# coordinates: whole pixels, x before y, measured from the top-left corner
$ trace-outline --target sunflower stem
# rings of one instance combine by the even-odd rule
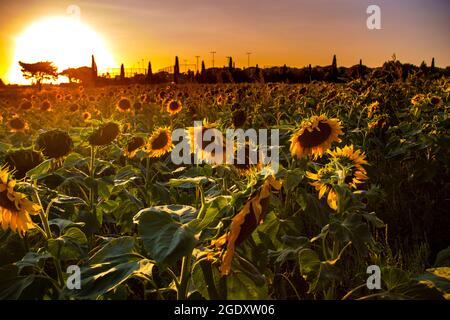
[[[95,147],[91,145],[91,150],[90,165],[89,170],[90,180],[90,195],[89,193],[90,208],[92,212],[93,215],[95,215],[94,198],[95,200],[94,190],[95,168]]]
[[[145,191],[147,206],[150,206],[151,198],[151,196],[149,191],[150,173],[150,157],[146,157],[146,170],[145,175],[146,173],[145,184]]]
[[[179,283],[180,285],[178,290],[177,291],[177,300],[186,300],[187,298],[187,294],[191,271],[191,262],[192,256],[193,255],[189,254],[185,256],[184,256],[182,261],[182,265],[180,278]]]

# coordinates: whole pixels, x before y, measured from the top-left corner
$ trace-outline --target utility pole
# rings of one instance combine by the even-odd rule
[[[214,63],[215,59],[214,61],[214,56],[216,52],[214,51],[213,51],[209,53],[213,54],[212,55],[212,68],[214,68]]]
[[[248,52],[246,53],[248,57],[248,69],[250,66],[250,58],[251,52]]]
[[[198,74],[199,68],[199,60],[200,56],[195,56],[196,60],[196,71]]]

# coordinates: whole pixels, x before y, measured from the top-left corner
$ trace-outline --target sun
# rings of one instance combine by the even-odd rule
[[[114,68],[117,66],[102,37],[88,26],[76,18],[62,17],[52,17],[41,20],[32,24],[21,34],[16,39],[16,43],[13,63],[8,74],[8,79],[10,83],[24,84],[30,84],[31,80],[26,80],[22,75],[18,62],[21,61],[29,63],[41,61],[52,61],[58,68],[58,73],[67,68],[74,67],[91,66],[91,54],[95,56],[97,67],[99,71],[105,68]],[[67,82],[67,77],[60,77],[57,82]]]

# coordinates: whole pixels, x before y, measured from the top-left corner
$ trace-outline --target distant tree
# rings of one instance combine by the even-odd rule
[[[124,65],[122,62],[120,70],[120,79],[122,82],[125,78],[125,72]]]
[[[362,63],[362,59],[360,59],[358,69],[358,73],[360,78],[362,78],[364,75],[364,68]]]
[[[180,73],[179,64],[179,60],[177,55],[175,58],[174,72],[173,77],[174,77],[173,79],[174,83],[178,83],[179,79],[179,71]]]
[[[433,56],[431,64],[430,71],[433,72],[435,71],[435,59]]]
[[[201,65],[200,82],[205,83],[207,78],[207,74],[204,60],[203,59]]]
[[[4,81],[3,83],[2,79],[0,79],[0,86],[5,86]]]
[[[337,80],[338,74],[337,64],[337,60],[336,55],[333,55],[332,67],[331,76],[333,81]]]
[[[148,65],[147,74],[147,82],[151,83],[152,81],[152,77],[153,75],[151,62],[149,61]]]
[[[311,64],[309,64],[308,69],[309,82],[313,81],[312,80],[312,68]]]
[[[57,69],[56,65],[55,67],[52,62],[47,61],[32,63],[26,63],[19,61],[19,65],[21,66],[23,75],[26,79],[34,79],[40,91],[42,87],[42,82],[45,80],[52,80],[50,79],[56,80],[58,76]]]
[[[84,66],[85,67],[73,68],[69,68],[64,70],[59,74],[65,76],[69,79],[70,82],[76,81],[80,81],[84,84],[93,84],[94,80],[95,80],[92,75],[93,75],[94,71],[90,67]]]
[[[233,61],[232,57],[229,57],[228,66],[229,71],[232,72],[233,70]]]
[[[98,75],[97,65],[96,64],[95,59],[93,54],[92,57],[91,66],[92,76],[95,82],[95,79],[97,79]]]

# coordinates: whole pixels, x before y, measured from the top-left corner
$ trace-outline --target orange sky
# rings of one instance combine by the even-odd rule
[[[209,0],[177,0],[85,1],[26,0],[22,1],[1,1],[0,6],[2,17],[0,24],[0,78],[5,79],[13,63],[17,38],[31,23],[53,16],[65,16],[67,6],[75,3],[81,10],[81,21],[103,38],[117,65],[123,62],[126,67],[138,66],[151,60],[154,70],[173,64],[174,56],[179,55],[181,64],[186,60],[193,65],[197,54],[203,59],[208,67],[212,65],[210,51],[216,51],[216,66],[226,65],[226,56],[233,56],[237,66],[247,66],[247,51],[252,51],[251,64],[304,66],[308,64],[319,65],[330,64],[333,53],[337,55],[339,65],[354,65],[362,58],[364,63],[371,66],[379,65],[396,53],[397,58],[404,62],[419,64],[423,60],[429,62],[434,55],[438,66],[450,66],[450,41],[448,36],[450,15],[449,2],[442,0],[399,0],[395,1],[335,0],[282,0],[278,1],[260,0],[223,1]],[[366,9],[369,4],[378,4],[381,8],[382,30],[367,30],[366,25]],[[90,52],[86,52],[85,57],[78,59],[90,65]]]

